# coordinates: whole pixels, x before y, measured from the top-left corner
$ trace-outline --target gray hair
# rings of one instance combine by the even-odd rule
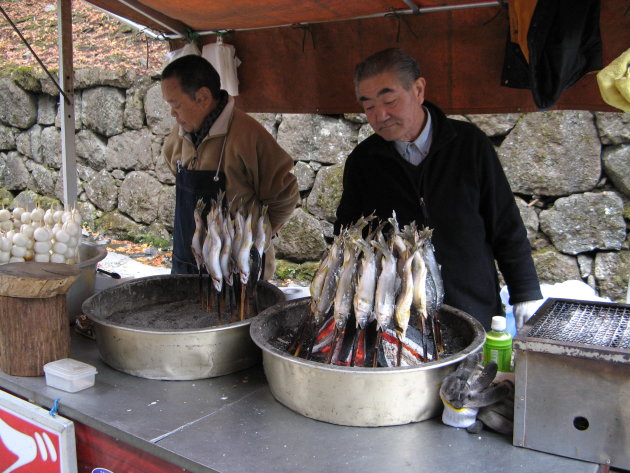
[[[415,81],[421,76],[420,71],[420,67],[415,59],[405,52],[398,48],[390,48],[376,53],[370,56],[356,66],[354,78],[355,91],[358,90],[359,83],[365,79],[372,77],[385,72],[394,72],[403,87],[408,90]]]

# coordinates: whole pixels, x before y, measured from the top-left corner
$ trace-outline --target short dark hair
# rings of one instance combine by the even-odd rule
[[[200,88],[205,86],[211,91],[213,98],[218,99],[220,95],[220,76],[212,65],[205,58],[195,55],[187,55],[176,59],[167,65],[163,70],[161,76],[162,80],[170,78],[177,78],[181,87],[182,91],[194,99],[196,93]]]
[[[373,54],[357,65],[355,69],[354,84],[357,91],[359,83],[363,80],[385,72],[392,71],[396,74],[402,86],[408,90],[413,82],[421,77],[420,68],[416,60],[404,51],[398,48],[389,48]]]

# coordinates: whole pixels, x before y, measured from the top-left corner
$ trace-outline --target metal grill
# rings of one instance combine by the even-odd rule
[[[548,339],[563,342],[577,343],[610,348],[626,349],[630,348],[630,306],[624,305],[581,301],[555,300],[550,304],[545,304],[536,314],[532,321],[533,325],[527,335],[528,338],[535,338]]]

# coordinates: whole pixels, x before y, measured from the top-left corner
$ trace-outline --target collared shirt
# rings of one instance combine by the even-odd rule
[[[406,141],[394,141],[395,148],[404,159],[413,165],[419,165],[422,161],[428,155],[432,141],[432,124],[430,112],[424,107],[427,118],[426,124],[419,136],[415,140],[410,142]]]

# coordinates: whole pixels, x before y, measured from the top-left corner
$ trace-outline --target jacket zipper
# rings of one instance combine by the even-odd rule
[[[417,198],[419,207],[423,217],[425,226],[430,228],[430,222],[427,207],[427,205],[421,192],[417,191],[415,184],[406,168],[400,163],[396,161],[396,164],[402,168],[403,173],[406,177],[414,192]],[[424,158],[423,163],[431,156],[431,152]],[[424,169],[420,176],[420,180],[422,180],[424,173]],[[421,183],[421,188],[424,188],[422,181]],[[422,163],[418,164],[422,166]]]

